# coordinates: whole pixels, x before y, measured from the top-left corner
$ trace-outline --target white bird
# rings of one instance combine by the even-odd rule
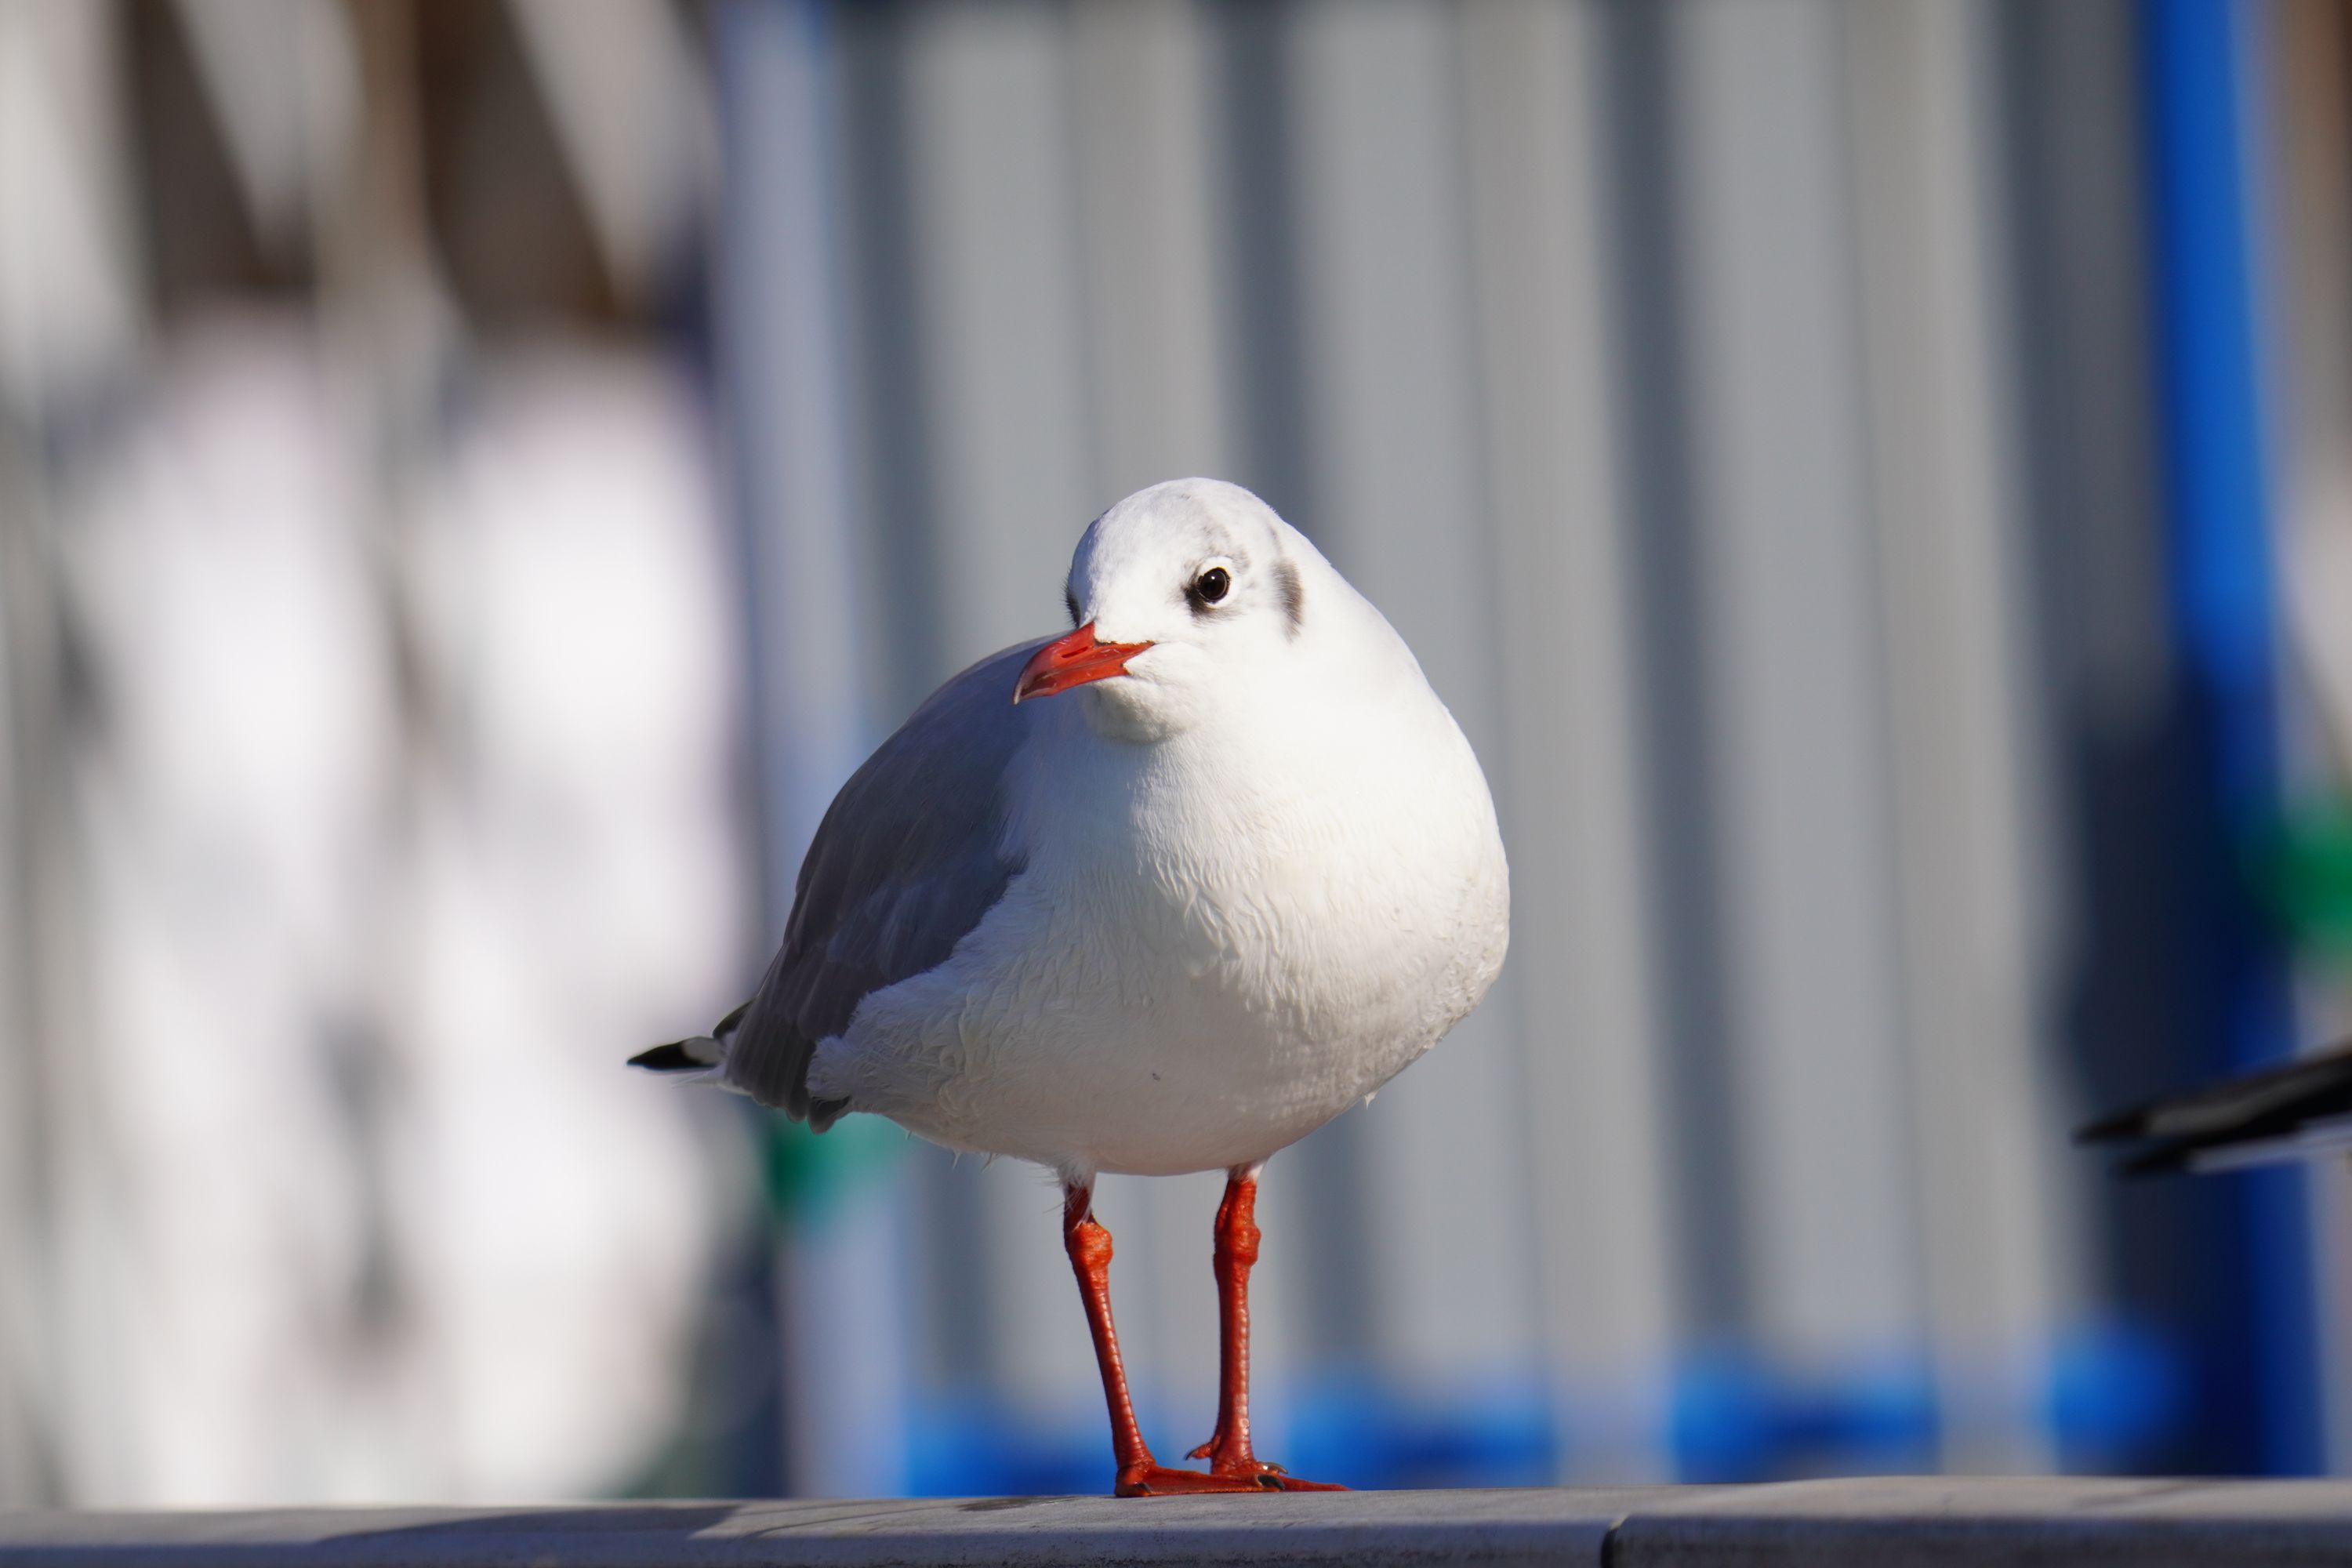
[[[753,997],[709,1036],[644,1053],[640,1066],[691,1069],[824,1129],[847,1110],[878,1113],[947,1148],[1022,1157],[1052,1169],[1065,1188],[1065,1242],[1081,1289],[1109,1406],[1119,1494],[1312,1489],[1254,1457],[1247,1426],[1247,1278],[1260,1237],[1252,1217],[1257,1172],[1268,1157],[1369,1097],[1475,1007],[1498,973],[1508,941],[1508,872],[1490,795],[1472,749],[1402,638],[1306,538],[1241,487],[1196,478],[1152,486],[1111,507],[1080,538],[1066,582],[1072,632],[993,654],[945,683],[859,768],[831,805],[804,860],[784,941]],[[1119,1361],[1107,1291],[1111,1239],[1090,1212],[1097,1173],[1172,1174],[1221,1168],[1229,1177],[1213,1238],[1221,1317],[1221,1403],[1206,1473],[1157,1465],[1137,1428]]]

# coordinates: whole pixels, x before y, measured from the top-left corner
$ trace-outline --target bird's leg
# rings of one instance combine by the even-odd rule
[[[1114,1251],[1108,1231],[1091,1216],[1091,1189],[1072,1185],[1066,1189],[1064,1225],[1066,1247],[1078,1283],[1106,1394],[1120,1495],[1129,1495],[1129,1478],[1156,1468],[1137,1423],[1117,1342],[1109,1301],[1108,1270]]]
[[[1066,1187],[1065,1242],[1080,1289],[1100,1371],[1108,1411],[1117,1469],[1115,1494],[1123,1497],[1183,1492],[1223,1492],[1286,1489],[1283,1477],[1230,1475],[1167,1468],[1157,1464],[1144,1441],[1137,1423],[1117,1342],[1109,1302],[1108,1271],[1113,1250],[1110,1235],[1091,1215],[1091,1189],[1073,1184]]]
[[[1247,1409],[1249,1367],[1247,1290],[1249,1273],[1258,1257],[1261,1233],[1254,1221],[1255,1169],[1244,1167],[1232,1171],[1214,1223],[1213,1258],[1220,1315],[1220,1395],[1215,1434],[1187,1457],[1210,1459],[1213,1473],[1276,1472],[1276,1467],[1259,1465],[1252,1454]]]
[[[1233,1169],[1216,1216],[1213,1256],[1220,1308],[1220,1398],[1216,1428],[1211,1439],[1187,1457],[1210,1459],[1212,1475],[1253,1481],[1270,1489],[1300,1490],[1345,1489],[1286,1477],[1278,1466],[1256,1459],[1252,1449],[1247,1406],[1249,1369],[1247,1288],[1250,1271],[1258,1258],[1261,1234],[1254,1220],[1257,1167],[1246,1166]]]

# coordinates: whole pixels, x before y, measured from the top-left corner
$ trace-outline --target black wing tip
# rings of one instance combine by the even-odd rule
[[[654,1071],[667,1072],[707,1069],[711,1064],[697,1058],[688,1052],[684,1042],[673,1042],[652,1047],[629,1058],[627,1065]]]
[[[2116,1177],[2134,1180],[2190,1173],[2198,1169],[2196,1162],[2200,1155],[2256,1135],[2244,1129],[2190,1136],[2159,1137],[2155,1128],[2158,1116],[2171,1102],[2160,1101],[2094,1121],[2074,1130],[2072,1142],[2077,1145],[2142,1142],[2142,1148],[2116,1152],[2124,1156],[2112,1169]]]
[[[2116,1142],[2130,1137],[2145,1135],[2153,1108],[2143,1106],[2100,1118],[2077,1127],[2072,1134],[2072,1142],[2078,1145]]]
[[[2196,1089],[2156,1099],[2084,1123],[2072,1133],[2075,1145],[2138,1142],[2146,1143],[2116,1168],[2118,1174],[2131,1178],[2200,1172],[2202,1157],[2243,1145],[2273,1142],[2315,1118],[2344,1113],[2342,1098],[2352,1082],[2352,1041],[2333,1047],[2228,1078]]]

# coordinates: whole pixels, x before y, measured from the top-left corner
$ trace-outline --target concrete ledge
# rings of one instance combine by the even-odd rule
[[[2131,1564],[2137,1568],[2221,1568],[2227,1564],[2311,1564],[2352,1563],[2352,1483],[2335,1479],[2273,1481],[1952,1478],[1876,1478],[1709,1489],[1629,1510],[1612,1535],[1608,1563],[1615,1568],[1774,1564],[1846,1565]]]
[[[1675,1565],[2105,1563],[2206,1568],[2352,1562],[2352,1482],[1882,1478],[1727,1488],[1580,1489],[1142,1500],[1029,1499],[854,1502],[674,1503],[509,1509],[304,1510],[226,1513],[0,1513],[0,1568],[116,1563],[185,1568],[243,1564],[315,1568],[645,1568],[672,1564],[922,1565],[1237,1563],[1273,1564],[1548,1564],[1622,1568]]]

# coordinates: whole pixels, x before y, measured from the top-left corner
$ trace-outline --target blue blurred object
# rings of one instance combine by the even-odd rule
[[[1675,1394],[1678,1479],[1696,1482],[1841,1473],[1895,1473],[1934,1468],[1938,1415],[1931,1370],[1924,1353],[1895,1354],[1809,1377],[1779,1369],[1735,1350],[1720,1350],[1686,1363]],[[2143,1325],[2099,1321],[2084,1326],[2049,1346],[2044,1367],[2044,1415],[2063,1469],[2097,1471],[2131,1469],[2189,1414],[2184,1352],[2177,1337]]]
[[[1291,1413],[1283,1451],[1286,1466],[1361,1489],[1546,1484],[1557,1473],[1552,1417],[1544,1378],[1532,1367],[1524,1377],[1477,1388],[1419,1394],[1402,1392],[1370,1372],[1324,1375],[1276,1395]],[[1098,1414],[1059,1426],[1020,1417],[1003,1402],[971,1394],[925,1405],[914,1416],[912,1489],[921,1496],[1102,1490],[1108,1479],[1108,1441]]]
[[[2157,1441],[2193,1415],[2185,1351],[2178,1334],[2146,1323],[2108,1322],[2091,1325],[2060,1341],[2053,1356],[2047,1418],[2055,1439],[2060,1469],[2076,1473],[2125,1473],[2142,1468]]]
[[[2285,953],[2263,917],[2247,872],[2251,848],[2273,831],[2280,812],[2280,723],[2270,494],[2248,165],[2253,127],[2241,92],[2258,58],[2245,37],[2252,13],[2231,0],[2150,0],[2144,32],[2164,479],[2172,609],[2196,772],[2182,852],[2192,891],[2190,1000],[2214,1076],[2278,1058],[2294,1048]],[[2243,1447],[2231,1460],[2269,1473],[2311,1473],[2323,1467],[2319,1372],[2303,1172],[2285,1168],[2243,1176],[2234,1217],[2240,1236],[2214,1235],[2210,1245],[2227,1258],[2204,1270],[2210,1297],[2199,1325],[2207,1418]]]
[[[1289,1446],[1302,1472],[1331,1476],[1356,1487],[1383,1489],[1545,1484],[1555,1473],[1553,1422],[1546,1381],[1538,1368],[1528,1368],[1522,1378],[1436,1394],[1402,1391],[1370,1371],[1317,1380],[1298,1391]]]
[[[1936,1450],[1936,1402],[1931,1368],[1922,1353],[1884,1356],[1808,1376],[1792,1374],[1736,1350],[1724,1349],[1696,1357],[1686,1364],[1676,1393],[1675,1441],[1680,1479],[1700,1481],[1841,1472],[1900,1471],[1933,1468]]]
[[[1100,1418],[1047,1427],[1021,1420],[999,1402],[975,1392],[926,1401],[909,1415],[907,1490],[914,1496],[1013,1496],[1065,1495],[1108,1491],[1112,1478],[1108,1438]]]
[[[1675,1380],[1673,1433],[1676,1480],[1711,1482],[1849,1473],[1911,1473],[1936,1468],[1938,1415],[1928,1357],[1916,1350],[1807,1374],[1779,1367],[1750,1352],[1725,1346],[1687,1359]],[[1300,1468],[1361,1489],[1543,1485],[1554,1475],[1564,1439],[1577,1437],[1578,1410],[1554,1407],[1548,1381],[1531,1367],[1523,1378],[1438,1394],[1403,1391],[1370,1370],[1311,1379],[1279,1397],[1291,1412],[1284,1452]],[[2178,1335],[2141,1323],[2089,1323],[2048,1347],[2042,1408],[2065,1469],[2131,1470],[2193,1411],[2186,1350]],[[1087,1492],[1106,1484],[1105,1440],[1099,1417],[1089,1411],[1059,1424],[1022,1417],[1007,1403],[970,1390],[959,1397],[923,1403],[911,1416],[911,1490],[929,1496]]]

